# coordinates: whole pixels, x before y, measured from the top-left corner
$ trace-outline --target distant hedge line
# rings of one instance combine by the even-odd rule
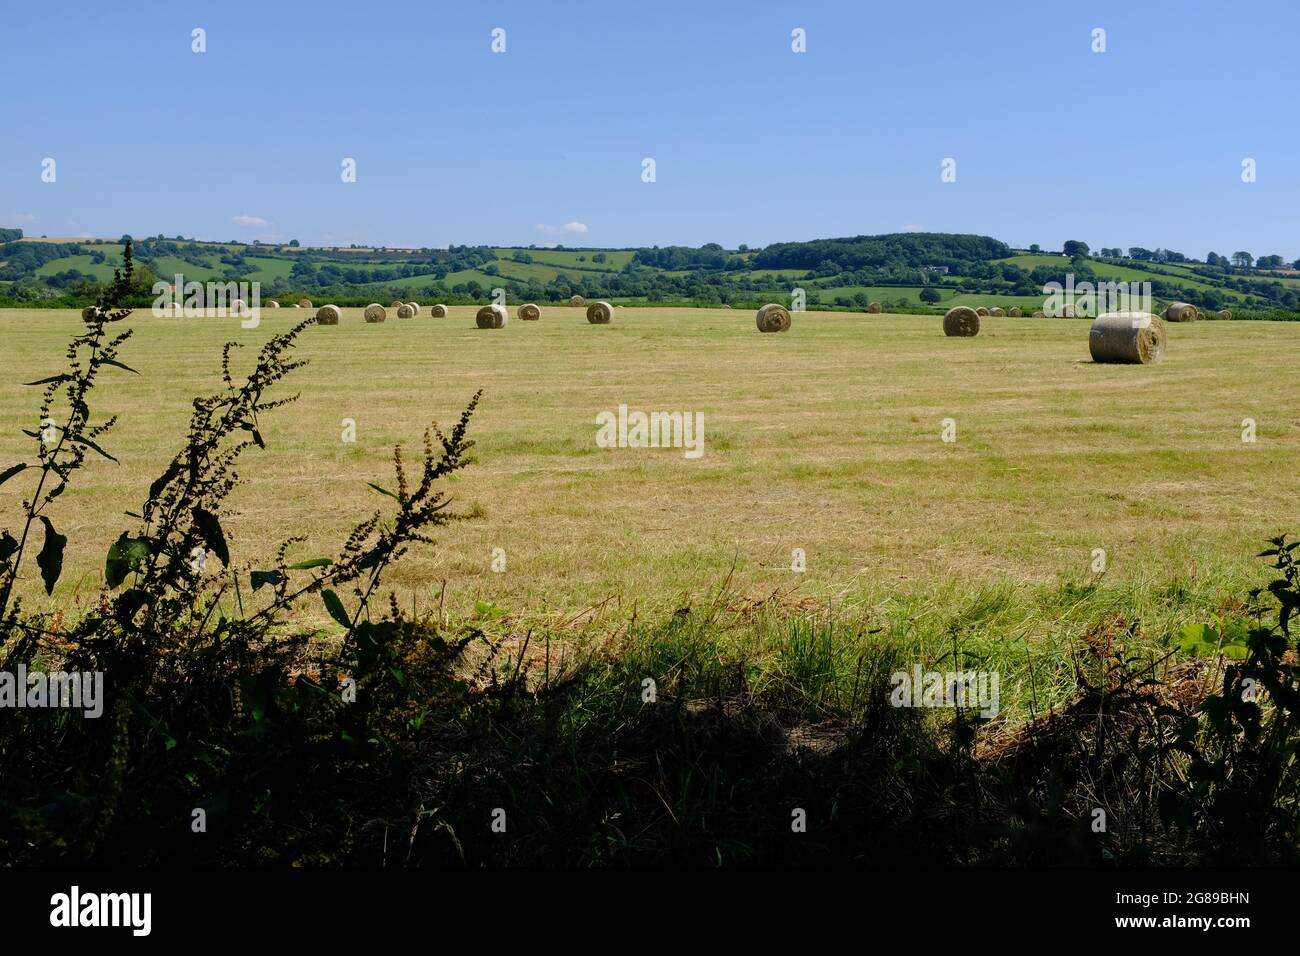
[[[1231,315],[1231,321],[1249,321],[1253,320],[1266,321],[1282,321],[1287,322],[1300,321],[1300,312],[1281,309],[1247,310],[1230,309]],[[1215,313],[1207,313],[1204,318],[1215,320]]]

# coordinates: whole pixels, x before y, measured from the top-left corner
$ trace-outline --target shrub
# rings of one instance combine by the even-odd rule
[[[408,702],[416,687],[404,670],[408,656],[419,656],[422,674],[444,677],[466,642],[447,642],[421,628],[419,655],[409,649],[414,629],[396,610],[373,607],[385,570],[431,529],[454,519],[441,480],[469,464],[468,426],[477,394],[448,434],[431,426],[418,473],[409,476],[400,447],[394,451],[395,489],[371,486],[393,503],[355,526],[335,557],[292,560],[295,539],[282,543],[269,566],[242,574],[233,563],[221,524],[228,497],[239,481],[235,466],[248,449],[262,446],[261,417],[294,399],[268,396],[283,379],[305,363],[290,356],[311,318],[268,340],[243,378],[232,371],[233,342],[222,352],[222,391],[196,400],[185,445],[149,488],[134,527],[124,531],[108,551],[99,603],[74,623],[24,612],[14,588],[41,529],[44,542],[35,560],[48,593],[57,583],[67,542],[47,513],[92,453],[111,459],[101,443],[115,420],[92,424],[90,400],[103,372],[130,369],[117,358],[131,332],[114,330],[130,313],[120,306],[130,287],[132,263],[128,244],[123,267],[68,348],[68,371],[44,380],[40,419],[47,424],[60,397],[68,406],[61,425],[27,433],[37,441],[36,465],[18,464],[2,472],[5,481],[34,471],[35,488],[24,504],[20,535],[0,534],[0,669],[103,674],[103,719],[65,708],[0,710],[0,749],[7,769],[0,786],[0,856],[17,861],[158,859],[195,849],[185,838],[201,810],[204,823],[228,837],[212,844],[227,853],[253,845],[261,829],[336,809],[361,768],[389,767],[399,721],[416,716]],[[343,634],[325,641],[291,630],[290,611],[315,594]],[[421,688],[420,700],[455,697],[462,685],[447,676],[441,688]]]

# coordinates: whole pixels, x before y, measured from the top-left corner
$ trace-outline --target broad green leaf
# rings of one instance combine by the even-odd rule
[[[495,619],[503,617],[509,613],[507,609],[498,605],[493,602],[480,600],[475,602],[475,613],[478,618],[485,619]]]
[[[105,580],[108,587],[114,589],[121,585],[129,573],[138,568],[149,557],[151,545],[148,539],[133,539],[123,532],[117,541],[110,547],[105,566]]]
[[[1191,623],[1183,626],[1180,631],[1179,650],[1196,655],[1212,652],[1219,641],[1219,636],[1213,627],[1202,623]]]
[[[332,565],[332,560],[328,558],[317,558],[302,561],[292,564],[287,567],[291,570],[303,570]]]
[[[378,492],[396,500],[398,500],[398,496],[378,485],[372,482],[366,482],[370,487]]]
[[[1232,645],[1244,646],[1249,632],[1248,622],[1238,618],[1229,617],[1220,620],[1219,632],[1222,643],[1225,648]]]
[[[51,594],[54,586],[61,574],[65,547],[68,539],[56,531],[48,518],[42,515],[40,519],[44,526],[45,536],[43,547],[37,557],[37,563],[40,570],[47,594]]]
[[[327,589],[322,592],[322,597],[327,610],[333,619],[345,628],[351,628],[351,621],[341,600],[334,591]]]

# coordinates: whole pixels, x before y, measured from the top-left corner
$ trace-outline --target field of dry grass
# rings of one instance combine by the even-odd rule
[[[427,421],[451,422],[477,388],[485,397],[472,426],[477,460],[454,487],[459,507],[482,515],[443,531],[436,547],[409,556],[389,578],[407,604],[434,605],[445,580],[447,607],[462,610],[483,599],[518,612],[573,614],[594,603],[662,610],[718,588],[734,565],[733,587],[758,597],[779,589],[844,605],[988,586],[1024,586],[1090,578],[1094,548],[1107,551],[1107,580],[1133,589],[1196,580],[1229,589],[1259,578],[1253,554],[1264,537],[1300,528],[1300,416],[1293,404],[1297,327],[1283,324],[1207,322],[1171,326],[1165,363],[1150,367],[1097,366],[1088,358],[1086,321],[989,318],[975,339],[945,339],[939,317],[798,313],[788,334],[759,335],[751,314],[737,310],[621,309],[610,326],[589,326],[578,309],[547,307],[541,321],[480,332],[469,308],[456,307],[448,319],[414,318],[369,325],[351,308],[337,327],[307,329],[298,352],[311,363],[286,384],[303,397],[265,421],[266,451],[249,450],[227,528],[236,563],[264,568],[282,538],[307,535],[293,556],[330,555],[352,524],[385,502],[366,483],[391,484],[391,446],[404,441],[414,456]],[[70,541],[64,578],[51,603],[94,594],[106,551],[184,436],[191,397],[218,389],[222,342],[244,342],[235,364],[304,311],[264,311],[261,327],[244,331],[235,320],[160,319],[139,312],[122,358],[143,374],[117,373],[104,383],[93,411],[122,418],[103,444],[123,463],[95,460],[50,512]],[[73,312],[0,311],[0,469],[34,453],[21,428],[35,428],[40,391],[20,384],[58,372],[65,342],[79,324]],[[600,449],[595,416],[622,404],[644,411],[703,412],[705,454],[692,461],[679,449]],[[0,516],[11,516],[25,487],[21,476],[0,487]],[[34,607],[50,601],[30,579],[25,592]],[[807,572],[789,570],[795,548],[806,551]],[[1257,422],[1255,443],[1241,440],[1246,417]],[[955,421],[956,442],[940,440],[946,418]],[[347,419],[355,421],[356,443],[342,441]],[[505,571],[491,570],[496,548],[504,549]]]

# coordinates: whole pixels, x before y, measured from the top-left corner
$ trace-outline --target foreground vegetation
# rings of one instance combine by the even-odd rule
[[[1075,648],[1069,661],[1040,662],[1039,679],[1069,682],[1069,701],[1027,725],[989,726],[975,712],[929,712],[889,707],[890,674],[913,665],[915,648],[862,639],[854,623],[826,617],[739,616],[723,604],[707,604],[653,624],[640,624],[561,668],[540,634],[505,642],[476,628],[398,619],[366,625],[321,671],[319,649],[231,654],[214,669],[210,654],[186,657],[187,681],[135,684],[100,724],[61,714],[3,714],[0,738],[8,772],[0,789],[0,853],[13,862],[356,864],[373,866],[648,863],[843,862],[893,864],[1296,862],[1296,670],[1275,620],[1255,626],[1248,617],[1188,634],[1187,652],[1152,654],[1122,622]],[[355,703],[332,688],[335,667],[358,681]],[[1242,702],[1247,681],[1269,689]],[[1224,636],[1236,661],[1216,657]]]
[[[220,390],[193,403],[185,446],[163,464],[129,523],[103,554],[104,590],[78,615],[28,610],[14,587],[32,565],[47,594],[62,578],[69,539],[58,505],[98,458],[111,458],[116,422],[91,411],[130,369],[120,301],[131,279],[128,269],[70,345],[66,369],[34,384],[43,390],[34,453],[0,476],[28,484],[11,529],[0,535],[0,671],[65,669],[105,675],[103,717],[68,709],[0,709],[0,857],[13,862],[369,864],[373,865],[658,862],[1294,862],[1299,806],[1300,685],[1290,618],[1300,603],[1299,545],[1278,536],[1264,553],[1273,578],[1172,631],[1146,614],[1184,603],[1185,593],[1165,592],[1156,609],[1130,604],[1102,581],[1060,586],[1052,616],[1066,628],[1079,607],[1095,622],[1081,639],[1010,641],[1004,629],[1017,604],[1009,592],[977,588],[973,603],[910,609],[892,621],[779,596],[749,601],[726,577],[706,598],[609,628],[530,627],[484,602],[471,620],[383,601],[386,574],[406,553],[474,513],[453,510],[447,484],[471,464],[468,433],[476,396],[449,431],[429,430],[417,466],[395,451],[392,481],[373,485],[383,507],[359,521],[330,557],[293,557],[288,543],[242,566],[224,532],[241,462],[267,444],[268,422],[288,411],[282,380],[306,371],[297,352],[308,322],[272,335],[245,372],[227,349]],[[891,706],[892,675],[915,668],[999,672],[1007,694],[998,713]],[[323,634],[296,623],[294,605],[318,602],[338,630]]]

